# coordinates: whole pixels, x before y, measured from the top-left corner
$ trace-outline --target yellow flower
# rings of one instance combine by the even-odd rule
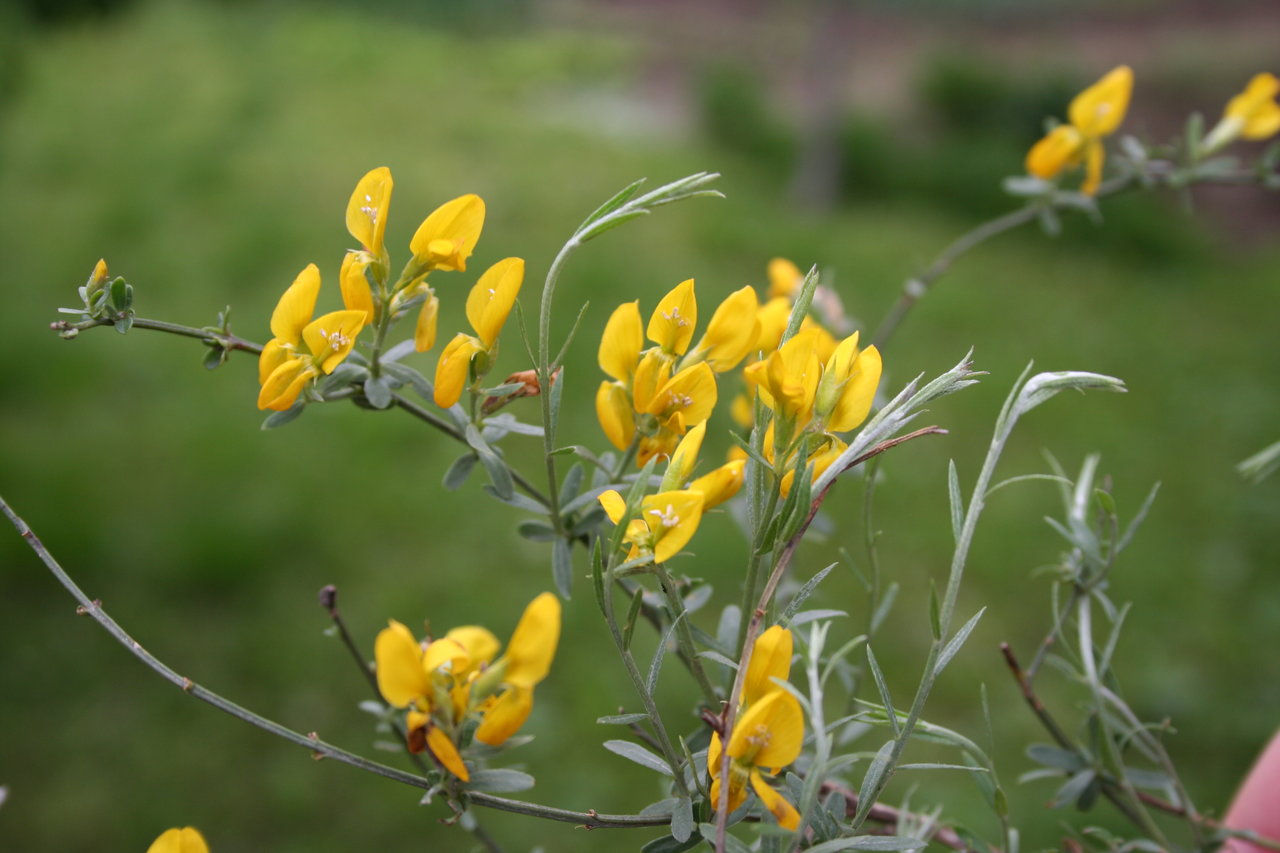
[[[857,346],[860,335],[856,332],[842,341],[828,360],[817,391],[815,406],[817,415],[825,420],[825,428],[831,432],[846,432],[856,427],[864,421],[870,410],[880,378],[882,366],[880,355],[876,347],[872,346],[860,351]]]
[[[485,204],[478,195],[468,194],[445,203],[428,216],[416,231],[410,243],[410,247],[420,274],[435,270],[465,271],[467,258],[471,255],[482,231],[485,217]]]
[[[644,498],[637,517],[630,520],[623,540],[633,545],[629,559],[633,559],[645,552],[652,552],[654,563],[664,563],[681,550],[693,536],[701,520],[704,501],[703,493],[691,490],[672,490],[658,493]],[[616,525],[620,523],[627,511],[625,501],[616,490],[608,490],[599,497],[599,501],[612,522]]]
[[[147,853],[209,853],[208,845],[199,831],[192,827],[170,829],[161,834],[149,847]]]
[[[1051,179],[1066,169],[1085,163],[1086,177],[1081,189],[1085,194],[1094,195],[1100,182],[1104,157],[1102,138],[1114,132],[1122,122],[1127,111],[1133,83],[1132,69],[1120,65],[1074,98],[1068,109],[1069,124],[1059,125],[1032,147],[1025,160],[1028,173],[1044,179]]]
[[[789,302],[793,300],[804,280],[804,275],[794,263],[785,258],[777,257],[770,260],[767,269],[767,274],[769,282],[768,296],[770,300],[777,298],[783,298]]]
[[[287,410],[292,406],[306,384],[321,374],[329,374],[348,356],[367,318],[366,311],[348,310],[332,312],[311,320],[320,286],[320,273],[314,264],[308,264],[282,296],[273,313],[270,325],[273,337],[264,348],[259,359],[259,379],[261,386],[258,402],[258,409]]]
[[[364,311],[371,318],[375,317],[375,305],[370,285],[366,275],[369,264],[368,256],[362,252],[350,251],[344,256],[339,275],[339,281],[344,305],[347,309]]]
[[[811,452],[805,464],[812,466],[811,481],[816,481],[839,457],[848,446],[845,442],[833,436],[828,436],[824,444],[820,445],[818,449]],[[779,485],[780,493],[784,498],[789,495],[790,489],[794,481],[795,473],[794,468],[789,463]]]
[[[451,630],[443,637],[422,646],[403,624],[391,619],[375,640],[376,676],[380,693],[391,706],[406,710],[410,752],[427,750],[454,775],[466,782],[470,777],[454,739],[467,716],[474,713],[481,719],[474,738],[489,745],[500,745],[523,724],[532,707],[533,689],[547,674],[558,643],[560,627],[560,604],[553,594],[543,592],[528,605],[510,641],[505,656],[494,662],[500,644],[490,631],[479,626],[464,626]]]
[[[631,403],[624,386],[616,382],[602,381],[596,396],[596,409],[598,420],[607,438],[618,450],[626,450],[635,435],[635,422]]]
[[[815,350],[819,342],[818,328],[795,335],[767,358],[746,368],[744,375],[755,384],[765,404],[779,416],[802,424],[807,423],[811,416],[822,367]]]
[[[746,286],[733,293],[722,302],[713,315],[706,331],[690,357],[704,359],[716,373],[722,373],[733,368],[748,355],[759,336],[758,299],[753,288]]]
[[[494,354],[499,334],[517,297],[523,278],[525,265],[523,259],[512,257],[497,262],[482,275],[470,292],[466,305],[466,315],[477,337],[460,333],[451,340],[442,353],[436,369],[434,396],[436,404],[446,409],[457,403],[468,380],[469,367],[473,358],[480,353]]]
[[[688,489],[702,493],[704,497],[703,510],[709,510],[732,498],[741,488],[744,479],[745,459],[736,459],[719,467],[689,484]]]
[[[384,239],[388,210],[394,182],[388,167],[378,167],[367,173],[357,184],[349,200],[346,212],[346,225],[352,236],[360,242],[364,250],[375,259],[382,259],[385,251]]]
[[[681,355],[686,352],[691,341],[697,319],[697,309],[693,278],[678,285],[665,295],[653,312],[647,327],[647,336],[665,352],[674,355]]]
[[[603,371],[625,385],[633,378],[643,346],[643,335],[638,301],[622,304],[614,311],[607,322],[598,352],[598,362]]]
[[[742,705],[748,707],[767,694],[780,689],[771,679],[788,680],[793,652],[793,638],[790,631],[778,625],[774,625],[760,634],[753,649],[742,691]]]
[[[799,814],[789,802],[766,782],[760,768],[770,769],[770,776],[795,761],[800,752],[804,735],[803,712],[796,698],[786,691],[776,687],[751,704],[736,721],[727,750],[731,760],[728,796],[728,811],[735,811],[745,800],[747,782],[781,826],[795,830],[799,821]],[[713,733],[707,759],[711,782],[710,796],[713,807],[719,802],[721,786],[722,743],[718,733]]]
[[[1243,91],[1228,102],[1221,120],[1205,139],[1202,147],[1204,154],[1212,153],[1238,138],[1249,140],[1266,139],[1280,131],[1280,105],[1275,100],[1280,91],[1280,80],[1273,74],[1264,72],[1254,76]]]
[[[531,711],[534,687],[546,677],[558,644],[561,622],[561,604],[552,593],[542,593],[528,605],[508,644],[506,655],[493,668],[504,672],[501,691],[484,707],[481,723],[475,734],[476,740],[494,746],[500,745],[521,727]]]
[[[697,458],[706,430],[705,421],[688,430],[669,457],[668,465],[664,475],[661,488],[663,491],[682,488],[689,479],[697,463]]]

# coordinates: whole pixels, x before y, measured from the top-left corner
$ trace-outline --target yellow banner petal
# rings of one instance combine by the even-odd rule
[[[452,200],[439,207],[425,219],[413,236],[410,246],[416,260],[427,272],[434,269],[460,271],[465,271],[465,263],[472,253],[480,236],[485,218],[485,205],[478,195],[468,194]]]
[[[638,300],[620,306],[613,312],[606,324],[598,352],[598,361],[601,368],[606,374],[623,383],[628,383],[636,369],[644,343]]]
[[[510,257],[498,262],[485,271],[470,292],[466,305],[466,316],[487,350],[492,348],[518,295],[524,275],[525,263],[522,258]]]
[[[531,688],[545,678],[555,654],[561,628],[561,606],[557,597],[549,592],[544,592],[535,598],[526,608],[509,642],[505,656],[508,662],[505,681],[514,685]]]
[[[437,365],[434,388],[434,402],[442,408],[448,408],[457,403],[469,379],[469,364],[474,355],[484,349],[479,340],[463,333],[458,333],[443,350]]]
[[[1086,137],[1099,138],[1113,133],[1122,122],[1127,111],[1133,84],[1133,72],[1129,67],[1123,65],[1114,69],[1093,85],[1081,92],[1070,104],[1068,114],[1071,123]]]
[[[199,831],[192,827],[170,829],[161,834],[148,848],[147,853],[209,853],[209,849],[205,840]]]
[[[375,641],[375,670],[380,693],[391,706],[403,708],[430,695],[430,681],[422,663],[422,651],[417,641],[406,626],[395,620],[389,620],[389,627],[379,632]]]
[[[697,309],[693,279],[688,279],[678,285],[664,296],[651,316],[647,329],[648,338],[667,352],[676,355],[684,354],[692,339],[697,320]]]
[[[776,678],[784,681],[788,680],[793,652],[793,640],[791,632],[775,624],[760,635],[752,652],[743,686],[742,699],[744,706],[750,706],[768,693],[782,689],[770,679]]]
[[[716,373],[720,373],[732,369],[751,351],[760,335],[759,304],[754,288],[748,286],[735,291],[718,306],[697,349]]]
[[[342,310],[323,315],[306,326],[303,331],[303,338],[316,363],[325,374],[331,373],[349,354],[366,320],[367,315],[364,311]]]
[[[311,321],[320,285],[320,273],[315,264],[308,264],[298,275],[282,296],[274,310],[270,322],[272,336],[288,343],[296,344],[300,341],[302,330]]]
[[[484,713],[483,718],[474,735],[475,740],[493,746],[501,745],[522,726],[531,712],[533,701],[533,692],[531,688],[513,686],[507,690]]]
[[[346,212],[346,226],[353,237],[358,240],[365,249],[376,257],[382,255],[387,216],[393,185],[390,170],[386,167],[378,167],[367,173],[358,183],[349,200]]]
[[[344,306],[350,310],[357,310],[366,312],[369,318],[373,318],[375,309],[372,291],[366,273],[370,258],[366,253],[350,251],[344,256],[340,270],[340,285]]]

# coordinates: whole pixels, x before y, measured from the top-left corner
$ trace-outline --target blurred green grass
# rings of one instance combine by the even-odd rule
[[[471,190],[486,198],[490,214],[472,271],[512,254],[529,260],[525,310],[536,307],[536,285],[560,242],[587,211],[629,180],[720,168],[727,201],[687,203],[600,239],[573,261],[559,291],[560,334],[582,300],[592,305],[568,366],[565,441],[602,445],[592,412],[595,332],[616,303],[639,297],[646,311],[671,284],[695,276],[705,304],[761,277],[773,254],[830,267],[847,306],[870,324],[888,308],[902,279],[973,221],[916,198],[861,203],[822,216],[785,205],[776,183],[733,154],[656,127],[643,134],[601,132],[571,106],[629,97],[637,83],[634,42],[554,33],[471,36],[367,17],[343,8],[180,4],[143,5],[110,20],[26,34],[17,80],[0,106],[0,253],[6,262],[6,309],[1,315],[0,488],[74,574],[144,645],[194,679],[283,722],[358,749],[374,738],[356,703],[367,697],[313,598],[319,586],[336,583],[348,621],[367,641],[387,617],[440,627],[480,621],[505,638],[527,600],[550,584],[547,554],[514,536],[515,513],[485,498],[474,481],[452,495],[437,486],[456,449],[407,420],[337,406],[316,410],[283,431],[259,432],[253,366],[242,358],[209,374],[194,343],[141,332],[59,341],[46,327],[101,255],[135,284],[140,314],[202,326],[229,302],[238,332],[262,339],[274,300],[305,262],[322,265],[322,305],[337,305],[336,269],[347,243],[341,213],[353,182],[371,166],[389,164],[397,179],[387,243],[397,251],[436,203]],[[1091,226],[1072,222],[1072,239],[1053,241],[1029,231],[975,252],[916,311],[886,356],[888,386],[947,368],[974,344],[986,382],[938,405],[933,418],[952,433],[896,452],[876,501],[883,562],[906,589],[876,652],[897,695],[912,690],[928,637],[922,622],[929,579],[942,576],[949,556],[944,477],[948,457],[972,483],[1000,401],[1028,358],[1044,369],[1092,369],[1126,378],[1130,395],[1056,400],[1022,424],[1001,469],[1006,475],[1043,470],[1042,447],[1073,468],[1089,450],[1101,450],[1122,510],[1134,510],[1153,480],[1165,483],[1158,504],[1114,580],[1114,597],[1136,602],[1120,657],[1135,707],[1178,724],[1173,746],[1203,807],[1220,808],[1275,720],[1280,684],[1268,639],[1280,629],[1276,484],[1245,486],[1231,465],[1273,439],[1279,418],[1273,338],[1278,250],[1239,251],[1220,238],[1167,258],[1090,244]],[[6,850],[141,850],[165,826],[200,825],[218,850],[343,851],[405,844],[467,847],[412,791],[305,755],[166,688],[83,618],[14,536],[0,536],[4,583],[0,782],[11,789],[0,820]],[[974,550],[961,613],[991,609],[931,703],[929,717],[966,732],[979,729],[978,681],[990,687],[1005,783],[1028,767],[1020,749],[1034,732],[994,650],[1001,639],[1027,649],[1044,628],[1046,587],[1029,574],[1059,548],[1039,516],[1054,511],[1050,489],[1031,485],[994,497]],[[602,750],[594,717],[634,704],[582,581],[567,611],[561,652],[527,729],[538,739],[515,754],[540,780],[530,798],[578,809],[629,811],[659,797],[654,779]],[[726,516],[711,519],[683,570],[716,582],[719,603],[738,599],[733,579],[744,550]],[[535,837],[551,851],[637,846],[648,834],[609,836],[483,814],[513,850]],[[1015,787],[1014,810],[1034,846],[1055,843],[1057,814],[1041,810],[1047,787]],[[840,488],[830,507],[855,555],[860,549],[861,485]],[[1185,228],[1168,200],[1120,199],[1113,215]],[[470,273],[441,278],[442,337],[458,326]],[[937,784],[957,791],[950,818],[984,824],[964,784],[924,777],[916,804]],[[859,607],[849,573],[829,580],[824,606]],[[661,698],[677,719],[693,694],[671,668]],[[798,565],[803,578],[830,562],[832,547],[812,546]],[[500,367],[524,367],[512,338]]]

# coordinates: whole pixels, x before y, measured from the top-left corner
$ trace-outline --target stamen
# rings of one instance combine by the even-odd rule
[[[674,509],[673,505],[667,504],[665,511],[654,509],[649,510],[649,513],[656,516],[663,527],[669,529],[676,526],[680,523],[680,518]]]
[[[678,327],[683,327],[688,325],[687,319],[681,315],[678,306],[673,306],[670,314],[664,312],[662,315],[668,321],[673,323]]]

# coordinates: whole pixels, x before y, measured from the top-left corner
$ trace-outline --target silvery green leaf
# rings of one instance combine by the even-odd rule
[[[870,645],[867,645],[866,651],[869,667],[882,701],[891,730],[895,738],[899,737],[900,729],[889,689]]]
[[[360,710],[375,716],[382,716],[386,711],[386,706],[379,702],[372,700],[365,700],[360,702],[357,706]]]
[[[630,725],[634,723],[638,723],[648,719],[648,715],[644,713],[627,713],[629,714],[610,715],[598,717],[595,723],[605,725]]]
[[[745,844],[730,833],[726,832],[725,837],[725,847],[726,853],[752,853],[751,849]],[[716,837],[716,828],[714,824],[710,823],[699,824],[699,830],[703,838],[713,844]],[[741,808],[738,813],[742,812]]]
[[[622,740],[610,740],[604,742],[603,746],[610,751],[642,766],[673,777],[673,770],[668,765],[665,760],[647,749],[633,742]]]
[[[662,816],[669,815],[673,810],[679,798],[674,797],[670,797],[648,804],[637,813],[643,816]]]
[[[703,842],[701,837],[695,836],[682,842],[677,840],[673,836],[667,835],[649,842],[641,848],[641,853],[681,853],[694,848]]]
[[[498,427],[505,432],[536,437],[542,437],[543,431],[541,427],[536,425],[522,422],[509,412],[505,412],[484,419],[484,425]]]
[[[697,653],[698,657],[707,659],[734,670],[738,670],[738,663],[732,660],[719,652],[712,650],[704,650]]]
[[[980,619],[985,612],[985,608],[984,607],[960,628],[943,649],[940,654],[934,669],[934,676],[939,675],[952,658],[957,654],[964,643],[972,632]]]
[[[499,397],[506,396],[521,390],[525,387],[525,383],[521,382],[511,382],[480,389],[481,395]]]
[[[1088,789],[1096,782],[1096,773],[1091,769],[1085,769],[1078,772],[1065,782],[1055,793],[1048,804],[1050,808],[1059,808],[1070,803],[1080,803],[1086,796]]]
[[[646,683],[646,689],[651,696],[655,692],[658,678],[665,656],[667,646],[672,642],[676,628],[687,613],[680,613],[668,627],[656,648],[651,662]]]
[[[1127,389],[1122,380],[1111,376],[1081,371],[1042,372],[1034,376],[1023,385],[1014,404],[1013,417],[1017,417],[1031,410],[1063,390],[1104,390],[1124,393]]]
[[[716,641],[721,650],[732,650],[736,643],[737,634],[740,624],[740,609],[737,605],[729,604],[722,610],[716,631]]]
[[[409,385],[417,394],[425,399],[432,400],[434,396],[434,388],[431,382],[418,371],[406,365],[392,362],[382,364],[383,372],[403,385]]]
[[[926,842],[918,839],[901,836],[863,835],[831,840],[808,848],[806,853],[837,853],[837,851],[859,850],[880,851],[913,851],[922,849],[926,846]]]
[[[957,470],[953,458],[949,461],[948,476],[948,485],[951,520],[954,540],[959,543],[964,515],[964,503],[961,494]]]
[[[464,433],[465,440],[477,453],[482,464],[485,468],[495,492],[505,500],[513,496],[514,492],[514,483],[509,469],[506,464],[501,458],[484,439],[478,430],[471,424],[467,424]],[[536,511],[542,511],[540,506]]]
[[[790,624],[792,628],[801,626],[808,623],[820,620],[847,617],[847,612],[834,609],[811,609],[796,614],[792,619]]]
[[[572,560],[570,543],[565,538],[557,538],[553,546],[553,579],[558,592],[563,599],[567,600],[571,598],[572,578]]]
[[[370,405],[378,409],[385,409],[391,405],[392,399],[392,391],[385,377],[378,377],[368,376],[363,383],[363,392]]]
[[[411,337],[396,344],[388,349],[382,354],[380,359],[384,364],[397,362],[406,356],[415,351],[415,342]]]
[[[447,470],[442,481],[442,485],[446,490],[453,491],[460,487],[470,474],[478,458],[475,453],[466,453],[456,459]]]
[[[535,778],[527,773],[517,770],[508,768],[491,768],[470,771],[470,780],[463,786],[468,790],[484,791],[494,793],[512,793],[531,789],[535,784]]]
[[[780,616],[778,622],[784,624],[794,617],[799,608],[811,595],[837,564],[833,563],[821,570],[808,580],[792,598]]]
[[[521,537],[530,541],[541,542],[555,541],[559,536],[551,525],[539,520],[529,519],[520,522],[517,526],[517,532]]]
[[[696,612],[702,608],[710,599],[715,589],[709,584],[701,583],[683,598],[685,609],[687,613],[691,614]]]
[[[859,788],[859,803],[863,806],[869,806],[873,801],[881,786],[882,781],[888,771],[888,762],[895,743],[891,740],[884,743],[870,763]],[[859,812],[864,811],[860,806]]]
[[[289,410],[274,412],[265,418],[261,425],[261,429],[266,430],[274,429],[284,425],[295,419],[301,415],[305,408],[305,403],[300,400],[293,405]]]
[[[672,835],[678,842],[685,842],[693,835],[696,827],[691,800],[687,797],[680,797],[672,810],[670,827]]]
[[[641,186],[645,183],[646,179],[642,178],[629,184],[601,205],[586,218],[576,231],[581,232],[584,228],[616,210],[632,198]]]
[[[524,494],[515,492],[505,495],[501,494],[490,484],[483,484],[482,489],[493,497],[507,504],[535,514],[544,514],[544,507]]]

